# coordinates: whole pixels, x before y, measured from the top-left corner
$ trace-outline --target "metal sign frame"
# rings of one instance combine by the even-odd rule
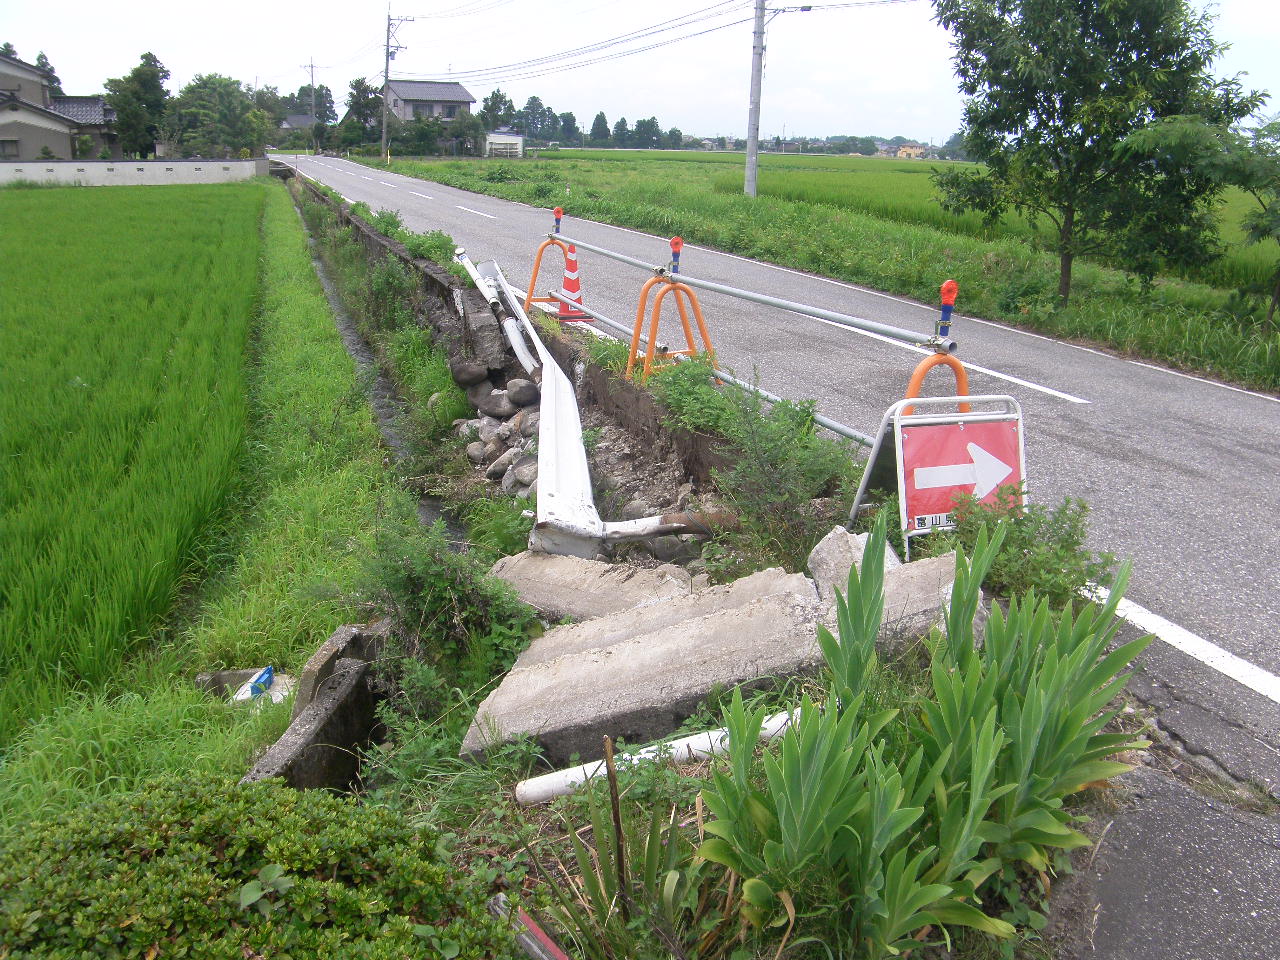
[[[1025,459],[1025,435],[1021,406],[1014,397],[1006,395],[978,395],[974,396],[920,397],[903,399],[892,405],[884,414],[867,462],[846,526],[851,527],[868,493],[869,482],[887,436],[892,429],[899,502],[899,529],[903,532],[906,560],[910,555],[910,538],[942,529],[950,529],[953,525],[937,525],[925,530],[907,530],[904,466],[902,447],[902,428],[914,426],[1016,421],[1018,425],[1018,472],[1022,480],[1022,502],[1027,503]],[[970,404],[970,412],[961,413],[955,408],[962,403]],[[903,412],[910,407],[913,412],[909,414]],[[954,408],[944,411],[938,408]]]

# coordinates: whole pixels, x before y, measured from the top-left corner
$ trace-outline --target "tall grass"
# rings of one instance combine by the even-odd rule
[[[608,160],[563,159],[552,161],[392,161],[398,172],[535,205],[563,204],[571,216],[594,219],[668,235],[678,234],[688,241],[935,303],[940,281],[951,276],[960,283],[963,313],[1007,321],[1069,337],[1082,337],[1171,364],[1265,389],[1280,389],[1280,334],[1265,328],[1262,300],[1243,301],[1232,292],[1174,278],[1159,278],[1149,291],[1119,271],[1091,262],[1077,262],[1070,308],[1056,305],[1057,258],[1016,236],[998,236],[988,240],[830,205],[715,191],[709,181],[720,164],[677,160],[624,159]],[[685,256],[685,268],[696,274],[696,261]],[[666,252],[657,246],[652,259],[663,260]]]
[[[244,356],[258,289],[258,229],[264,190],[255,184],[226,186],[17,191],[0,193],[0,262],[5,263],[5,291],[0,300],[0,351],[8,368],[0,394],[0,455],[3,459],[0,585],[5,601],[0,612],[0,747],[26,722],[46,712],[68,688],[93,686],[115,673],[133,641],[169,610],[189,561],[193,539],[220,507],[234,474],[245,430]]]
[[[765,154],[760,159],[758,195],[800,202],[836,206],[888,220],[929,226],[946,232],[986,239],[1008,237],[1049,244],[1053,234],[1047,221],[1036,229],[1011,213],[992,227],[976,214],[949,214],[940,207],[931,177],[934,170],[977,165],[955,162],[899,160],[881,157]],[[1227,254],[1221,259],[1198,265],[1183,272],[1187,278],[1219,287],[1266,291],[1271,288],[1276,258],[1266,246],[1246,245],[1239,221],[1254,201],[1236,187],[1225,192],[1220,208],[1221,238]],[[666,170],[700,169],[711,190],[733,194],[742,193],[744,154],[727,153],[618,151],[560,151],[543,154],[546,158],[563,161],[585,159],[642,162],[646,164],[703,164],[701,168],[673,168],[667,165]]]

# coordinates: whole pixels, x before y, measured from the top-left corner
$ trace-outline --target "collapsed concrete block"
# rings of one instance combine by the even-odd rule
[[[784,591],[675,623],[601,647],[574,652],[514,669],[482,704],[463,742],[462,752],[473,754],[522,736],[535,737],[554,765],[567,764],[575,754],[587,760],[601,756],[603,735],[642,744],[672,732],[714,690],[748,685],[766,678],[814,672],[822,661],[816,642],[816,626],[822,607],[811,587],[806,585],[807,595]]]
[[[392,628],[391,619],[383,619],[371,626],[355,625],[342,625],[311,655],[299,675],[292,715],[295,720],[312,701],[319,686],[332,674],[337,661],[346,658],[368,661],[376,658]]]
[[[587,621],[555,627],[533,641],[517,660],[513,669],[526,668],[542,662],[616,644],[634,636],[652,634],[665,628],[695,620],[708,614],[744,606],[751,601],[762,597],[790,594],[807,601],[818,600],[812,581],[800,574],[787,574],[779,568],[772,568],[724,585],[710,586],[697,592]]]
[[[946,609],[950,602],[954,579],[955,553],[951,552],[941,556],[920,560],[886,569],[884,584],[884,609],[881,628],[876,643],[879,655],[889,658],[896,657],[935,628],[944,629]],[[825,599],[827,606],[823,621],[832,631],[836,631],[836,607],[834,599]],[[975,635],[979,635],[986,615],[985,605],[981,602],[975,620]]]
[[[807,567],[817,586],[818,591],[824,600],[834,601],[837,588],[841,593],[846,592],[849,574],[852,567],[856,565],[860,569],[869,534],[851,534],[842,526],[835,526],[812,550],[807,561]],[[886,545],[885,571],[902,565],[891,546]]]
[[[568,619],[585,620],[688,594],[690,590],[688,575],[676,568],[664,567],[646,570],[573,557],[527,551],[499,560],[490,571],[491,575],[510,584],[521,598],[550,620]]]
[[[361,660],[341,657],[334,665],[332,672],[316,689],[314,698],[293,721],[283,735],[257,762],[240,782],[247,783],[278,777],[296,789],[317,788],[345,789],[356,779],[359,765],[359,748],[368,743],[377,728],[376,699],[365,678],[370,665]]]

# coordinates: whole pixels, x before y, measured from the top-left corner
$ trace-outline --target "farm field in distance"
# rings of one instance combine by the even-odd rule
[[[762,153],[757,194],[787,200],[831,205],[894,221],[926,225],[953,233],[985,239],[1004,237],[1030,238],[1035,231],[1022,219],[1008,214],[998,225],[988,227],[978,213],[947,214],[937,202],[931,175],[934,170],[978,165],[953,161],[926,161],[850,155]],[[1225,192],[1220,208],[1222,241],[1229,247],[1224,259],[1206,265],[1189,278],[1220,287],[1267,286],[1274,272],[1276,256],[1264,245],[1245,245],[1239,222],[1255,202],[1237,187]],[[605,160],[647,164],[690,163],[706,165],[694,168],[716,192],[738,194],[742,191],[745,154],[728,152],[606,150],[563,150],[540,152],[539,157],[552,160]],[[689,179],[686,168],[664,167],[664,175]],[[1052,228],[1046,221],[1038,232],[1047,239]]]
[[[8,367],[0,395],[0,453],[5,459],[0,590],[7,599],[0,617],[0,748],[29,720],[45,713],[73,688],[92,688],[116,672],[133,639],[148,630],[171,607],[197,533],[220,508],[236,468],[246,421],[244,354],[258,290],[259,230],[264,190],[251,186],[0,190],[0,258],[6,265],[5,295],[0,300],[0,346]]]

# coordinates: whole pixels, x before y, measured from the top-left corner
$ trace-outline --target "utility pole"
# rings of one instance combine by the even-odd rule
[[[745,195],[752,197],[757,196],[757,182],[761,94],[765,33],[766,0],[755,0],[751,78],[750,83],[748,127],[744,190]]]
[[[757,185],[761,91],[766,25],[777,15],[787,12],[809,12],[814,8],[810,5],[766,9],[766,0],[755,0],[753,39],[753,51],[750,92],[744,194],[751,197],[757,196]]]
[[[396,52],[406,48],[393,44],[395,30],[401,23],[413,21],[413,17],[404,17],[392,18],[388,4],[386,30],[384,68],[384,82],[382,92],[381,135],[381,154],[384,164],[389,164],[389,156],[387,136],[387,130],[389,90],[389,65]]]
[[[316,107],[316,102],[315,67],[313,57],[307,65],[302,65],[302,69],[309,69],[310,73],[310,96],[311,108],[310,115],[313,121],[313,125],[309,133],[308,138],[312,144],[313,151],[316,147],[314,125],[317,120]]]

